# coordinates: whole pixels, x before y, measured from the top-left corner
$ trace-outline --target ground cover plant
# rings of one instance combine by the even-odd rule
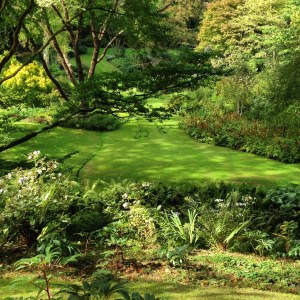
[[[49,270],[49,276],[60,277],[53,273],[59,265],[58,256],[66,257],[77,254],[66,261],[73,267],[72,274],[77,269],[82,275],[98,268],[109,268],[111,272],[133,278],[138,277],[153,280],[158,276],[164,280],[184,281],[188,283],[200,283],[204,286],[248,287],[253,286],[258,289],[295,293],[299,291],[299,261],[289,262],[285,258],[296,259],[300,256],[298,231],[300,186],[280,187],[260,187],[219,183],[194,186],[168,186],[148,182],[134,183],[127,182],[108,185],[104,190],[96,192],[95,186],[83,189],[75,182],[62,176],[58,163],[40,158],[40,153],[34,152],[28,156],[34,164],[26,170],[16,170],[1,178],[1,203],[2,207],[1,236],[2,249],[9,252],[15,248],[18,243],[27,244],[36,255],[31,258],[20,259],[16,266],[34,268],[35,264],[55,264]],[[260,254],[278,257],[269,259],[225,253],[199,251],[199,249],[218,249]],[[75,292],[75,286],[66,285],[63,292]],[[2,267],[4,271],[12,270],[6,259]],[[83,286],[82,293],[88,293],[87,286]],[[78,285],[76,293],[82,290]]]

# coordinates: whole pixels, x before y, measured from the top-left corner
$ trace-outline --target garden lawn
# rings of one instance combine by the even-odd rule
[[[118,70],[118,68],[111,63],[105,58],[97,65],[95,72],[95,74],[100,74],[106,72],[113,72]],[[87,53],[81,55],[82,63],[87,67],[89,67],[91,62],[93,50],[93,48],[87,48]],[[107,53],[107,55],[113,55],[115,50],[110,48]],[[70,61],[73,63],[76,61],[73,59]]]
[[[262,291],[249,288],[227,288],[229,287],[220,288],[207,286],[207,287],[197,285],[183,285],[161,282],[153,282],[137,281],[139,282],[130,283],[129,286],[130,291],[136,291],[141,294],[148,293],[153,293],[164,300],[197,300],[201,299],[206,300],[270,300],[299,300],[300,296],[296,295]],[[37,294],[35,288],[28,284],[21,284],[12,286],[10,285],[12,278],[6,277],[0,277],[0,299],[4,299],[7,297],[25,297],[34,296]],[[53,291],[55,295],[57,289]],[[12,277],[15,278],[16,274]],[[45,298],[45,294],[43,298]]]
[[[132,121],[123,125],[119,130],[104,133],[73,129],[59,128],[45,133],[19,146],[0,154],[0,160],[13,161],[24,159],[29,152],[39,150],[45,155],[60,159],[65,158],[64,166],[71,169],[83,181],[87,180],[94,181],[98,179],[109,181],[113,180],[150,181],[170,183],[190,183],[205,180],[211,180],[268,184],[280,184],[295,183],[300,184],[300,164],[287,164],[250,154],[211,145],[198,143],[188,136],[178,128],[176,117],[162,125],[158,125],[144,121]]]
[[[234,300],[299,300],[300,296],[288,294],[262,291],[249,288],[232,288],[224,287],[220,288],[214,287],[207,287],[196,285],[186,285],[170,284],[159,282],[135,282],[130,285],[131,291],[138,291],[142,294],[150,291],[164,300]]]

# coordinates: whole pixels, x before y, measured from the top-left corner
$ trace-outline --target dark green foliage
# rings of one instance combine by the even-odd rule
[[[191,219],[187,214],[189,208],[199,214],[196,219],[199,227],[199,246],[204,247],[203,240],[211,247],[228,248],[232,247],[236,250],[250,252],[254,251],[260,253],[293,256],[291,251],[298,248],[299,235],[296,230],[300,224],[299,215],[299,186],[292,186],[285,188],[262,188],[253,186],[224,184],[226,183],[188,186],[179,186],[175,187],[148,183],[132,184],[118,186],[114,185],[101,193],[102,197],[109,197],[113,202],[107,202],[107,209],[120,217],[118,211],[123,210],[123,216],[137,202],[149,208],[160,208],[153,216],[159,227],[159,239],[163,245],[169,244],[178,245],[175,234],[168,235],[169,227],[159,216],[161,210],[174,215],[174,211],[180,215],[180,226],[175,225],[176,228],[188,228],[187,224],[191,224]],[[286,250],[287,240],[289,244]],[[206,232],[206,235],[201,234]]]
[[[81,117],[73,118],[67,121],[63,124],[64,127],[75,128],[76,128],[99,131],[110,131],[118,129],[121,125],[121,121],[118,118],[111,115],[107,115],[95,114],[88,117],[83,116]]]
[[[298,223],[300,226],[300,187],[296,185],[292,185],[285,187],[278,187],[268,190],[266,196],[261,203],[259,202],[256,203],[256,209],[266,211],[266,216],[267,221],[263,224],[264,228],[272,225],[271,230],[278,231],[281,224],[288,221],[290,222],[292,221]],[[297,238],[300,239],[300,232],[297,233]]]
[[[173,91],[180,90],[187,88],[195,89],[201,83],[202,83],[211,76],[220,74],[220,70],[214,69],[209,61],[210,54],[199,52],[194,52],[188,48],[182,48],[173,53],[170,54],[169,58],[160,60],[156,63],[148,63],[146,68],[142,70],[137,70],[132,73],[138,78],[143,79],[136,82],[138,88],[149,90],[149,86],[153,90]],[[145,77],[136,76],[139,73]]]
[[[95,299],[112,299],[112,296],[117,294],[123,298],[121,299],[131,299],[125,282],[126,281],[115,278],[110,274],[104,274],[100,272],[94,274],[90,281],[83,281],[81,285],[75,284],[60,285],[62,286],[58,294],[64,294],[69,295],[67,299],[71,300],[80,299],[84,300]]]

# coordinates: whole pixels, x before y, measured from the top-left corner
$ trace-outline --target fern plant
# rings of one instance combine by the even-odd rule
[[[239,203],[238,200],[237,194],[231,194],[226,200],[218,199],[216,207],[214,208],[210,206],[204,205],[201,207],[198,219],[200,225],[201,231],[201,235],[207,243],[211,248],[225,251],[229,246],[234,239],[241,231],[247,227],[251,220],[251,218],[245,219],[247,215],[246,211],[247,207],[243,203]]]

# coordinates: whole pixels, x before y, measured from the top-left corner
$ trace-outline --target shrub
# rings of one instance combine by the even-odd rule
[[[278,128],[271,128],[261,122],[254,121],[250,121],[235,114],[229,114],[225,115],[208,115],[199,117],[197,116],[190,116],[185,118],[182,128],[192,137],[200,142],[211,143],[219,146],[223,146],[264,156],[288,163],[295,163],[300,162],[300,141],[297,135],[292,136],[285,134]]]
[[[121,126],[121,122],[118,118],[111,115],[107,115],[95,114],[89,117],[84,117],[84,116],[71,119],[67,121],[62,125],[69,128],[77,128],[90,130],[103,131],[112,131],[117,129]]]
[[[3,83],[0,88],[0,100],[1,106],[8,107],[6,106],[17,105],[23,102],[29,106],[34,107],[38,106],[43,107],[47,106],[54,101],[58,101],[59,97],[54,88],[52,82],[48,78],[45,73],[43,69],[38,63],[39,62],[34,61],[23,68],[17,75]],[[5,71],[3,75],[5,76],[10,74],[22,64],[15,59],[13,59],[8,67]]]
[[[1,188],[0,199],[0,203],[2,211],[1,217],[1,229],[0,236],[3,244],[9,240],[21,238],[29,246],[35,244],[40,237],[50,232],[63,230],[69,222],[70,214],[77,202],[82,191],[78,183],[69,180],[56,170],[59,168],[57,162],[43,158],[38,158],[39,154],[37,151],[29,155],[29,159],[34,161],[34,167],[27,169],[15,169],[0,179]]]
[[[39,152],[36,151],[28,155],[34,165],[27,169],[16,169],[4,176],[0,178],[0,207],[1,211],[0,220],[0,247],[8,242],[21,240],[29,247],[40,241],[57,239],[58,235],[61,240],[79,238],[81,234],[85,234],[93,231],[98,230],[110,222],[109,214],[103,213],[104,205],[99,199],[96,192],[88,188],[84,189],[76,182],[69,179],[58,171],[58,162],[39,157]]]

